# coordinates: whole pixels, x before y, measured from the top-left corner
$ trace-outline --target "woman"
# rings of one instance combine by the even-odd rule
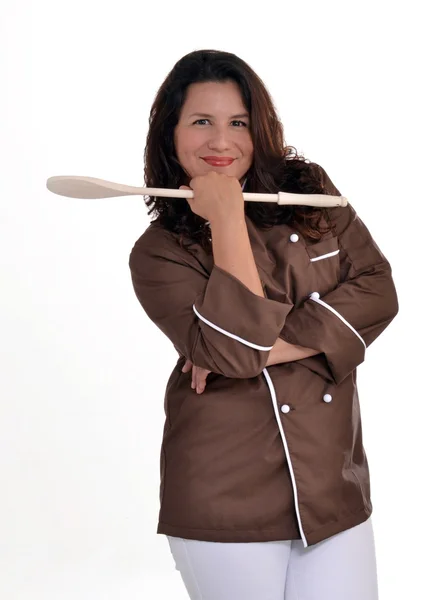
[[[129,262],[135,294],[149,317],[172,342],[179,355],[166,387],[165,404],[166,419],[161,452],[160,512],[157,533],[167,535],[171,551],[191,599],[232,600],[372,600],[377,598],[376,563],[372,528],[369,471],[363,445],[355,368],[364,361],[366,348],[381,334],[399,310],[389,263],[352,206],[320,209],[243,201],[242,191],[341,194],[321,167],[304,159],[283,143],[283,131],[268,92],[254,71],[233,53],[205,50],[189,53],[176,64],[160,88],[152,108],[145,157],[146,186],[195,190],[193,200],[152,198],[147,203],[156,217],[132,248]]]

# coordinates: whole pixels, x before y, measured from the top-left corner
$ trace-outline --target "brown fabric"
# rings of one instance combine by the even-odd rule
[[[262,232],[246,217],[251,244],[266,296],[257,296],[236,278],[213,264],[213,259],[196,243],[190,248],[194,254],[180,248],[177,236],[152,223],[135,244],[130,255],[129,264],[135,293],[147,315],[171,341],[180,355],[167,383],[164,401],[166,417],[161,452],[160,507],[158,533],[193,539],[224,542],[244,542],[302,538],[308,546],[366,520],[372,511],[368,465],[363,445],[355,368],[365,360],[366,349],[398,314],[398,303],[389,263],[351,205],[327,211],[336,228],[319,242],[309,243],[291,225],[279,225]],[[265,368],[269,350],[279,336],[289,342],[320,350],[317,356]],[[210,371],[205,391],[200,395],[190,388],[191,373],[180,373],[186,358]],[[322,170],[325,193],[340,194]],[[321,303],[309,297],[318,291]],[[289,240],[292,233],[298,233],[298,242]]]

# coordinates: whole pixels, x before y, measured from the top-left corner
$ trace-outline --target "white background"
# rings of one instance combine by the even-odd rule
[[[129,251],[150,222],[142,196],[82,201],[56,195],[46,190],[46,179],[53,175],[86,175],[134,185],[143,185],[143,155],[150,107],[159,86],[177,60],[194,49],[211,48],[234,52],[250,64],[268,86],[284,126],[286,142],[323,167],[344,196],[350,200],[391,263],[400,303],[400,314],[369,349],[358,373],[365,445],[371,471],[380,599],[423,597],[426,592],[426,428],[427,263],[426,118],[424,24],[417,2],[264,2],[257,5],[235,2],[134,2],[2,0],[0,18],[0,202],[1,327],[0,338],[0,595],[3,600],[116,600],[188,598],[164,536],[157,535],[159,463],[165,384],[178,357],[171,343],[146,316],[133,293],[128,266]]]

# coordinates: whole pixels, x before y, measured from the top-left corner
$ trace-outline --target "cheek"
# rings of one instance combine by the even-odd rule
[[[250,135],[248,133],[248,137],[245,143],[245,147],[247,154],[249,154],[253,155],[254,151],[254,147],[252,139]]]
[[[251,163],[253,161],[254,155],[254,149],[252,145],[253,144],[249,144],[246,149],[246,156],[248,160]]]
[[[189,155],[194,154],[206,143],[206,135],[201,131],[192,130],[194,131],[187,131],[179,140],[178,146],[183,154]]]

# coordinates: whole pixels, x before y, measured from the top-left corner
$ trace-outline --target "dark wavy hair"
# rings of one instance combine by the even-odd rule
[[[235,81],[240,88],[243,102],[250,115],[250,131],[254,148],[253,162],[245,176],[245,192],[274,193],[281,191],[307,194],[324,192],[322,168],[298,154],[295,147],[284,145],[283,128],[270,95],[262,81],[249,65],[233,53],[215,50],[196,50],[182,57],[174,66],[158,90],[150,111],[149,126],[144,155],[145,187],[177,188],[181,185],[189,185],[189,176],[182,168],[177,158],[174,141],[174,130],[179,120],[181,109],[185,101],[188,86],[193,83]],[[245,202],[245,213],[259,228],[269,228],[277,224],[291,223],[306,237],[312,240],[319,240],[331,227],[327,210],[323,208],[260,202]],[[179,242],[182,247],[186,236],[192,242],[198,242],[208,253],[212,253],[209,228],[205,226],[207,222],[192,211],[185,198],[169,199],[150,196],[146,201],[148,215],[155,214],[155,221],[168,230],[180,235]]]

